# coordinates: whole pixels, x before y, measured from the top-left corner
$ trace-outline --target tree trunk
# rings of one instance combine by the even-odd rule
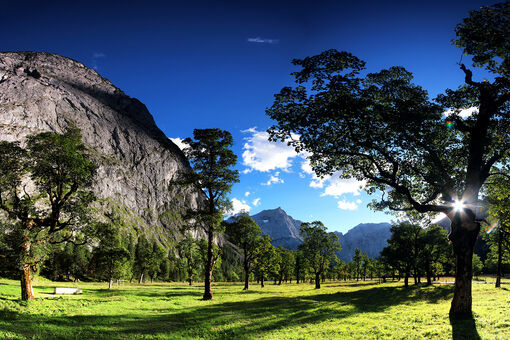
[[[205,266],[205,279],[204,281],[205,285],[205,289],[203,297],[203,300],[211,300],[213,297],[211,286],[212,277],[213,263],[213,234],[211,229],[209,227],[208,236],[208,243],[207,258]]]
[[[143,282],[143,278],[144,276],[143,271],[140,276],[139,283],[140,284],[144,283]]]
[[[192,278],[190,277],[188,278],[189,286],[192,286]]]
[[[22,300],[31,300],[35,298],[34,296],[32,284],[30,274],[30,265],[25,264],[22,269],[21,272],[21,296]]]
[[[264,275],[262,275],[260,281],[261,283],[261,287],[264,288]]]
[[[454,294],[450,310],[450,316],[455,316],[466,317],[472,316],[472,260],[474,245],[478,236],[480,228],[478,224],[474,222],[474,218],[469,218],[466,213],[458,213],[452,218],[451,231],[449,238],[452,242],[454,252],[456,256],[456,270],[455,277]]]
[[[315,276],[315,289],[320,289],[321,286],[320,283],[321,285],[320,280],[320,273],[316,273]]]
[[[427,277],[427,285],[432,285],[432,273],[430,261],[427,261],[426,273]]]
[[[243,290],[248,290],[249,288],[249,268],[246,262],[247,262],[245,259],[244,271],[245,269],[245,275],[244,286]]]
[[[501,283],[502,269],[502,241],[503,235],[501,230],[498,230],[498,251],[497,270],[497,274],[495,286],[496,288],[500,288]]]
[[[35,298],[34,296],[31,278],[30,273],[31,275],[31,268],[30,264],[25,262],[22,266],[21,273],[21,296],[22,300],[31,300]],[[21,251],[23,252],[23,256],[25,259],[29,258],[30,253],[31,243],[26,236],[23,242]],[[29,227],[30,229],[30,224]]]
[[[109,284],[108,289],[110,290],[112,288],[113,284],[113,278],[110,278],[109,280]]]
[[[404,279],[404,286],[407,287],[408,287],[408,281],[409,277],[408,273],[406,273]]]

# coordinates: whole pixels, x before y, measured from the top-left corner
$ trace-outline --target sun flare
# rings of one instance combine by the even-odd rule
[[[455,201],[453,204],[453,206],[456,211],[460,211],[464,209],[465,208],[465,204],[463,202],[459,201]]]

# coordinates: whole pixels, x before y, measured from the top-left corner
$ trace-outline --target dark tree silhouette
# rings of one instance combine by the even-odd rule
[[[275,97],[275,102],[267,111],[268,115],[278,123],[269,129],[270,139],[287,141],[299,151],[308,151],[315,174],[323,176],[339,170],[344,178],[352,177],[366,181],[369,194],[378,190],[384,192],[381,201],[372,205],[376,208],[429,214],[446,213],[452,221],[450,238],[456,258],[456,280],[450,314],[455,315],[471,315],[472,253],[480,228],[475,212],[481,187],[490,175],[493,165],[508,158],[509,147],[510,52],[507,41],[510,30],[510,4],[506,2],[470,12],[469,17],[456,27],[457,39],[454,43],[473,58],[474,66],[480,66],[495,74],[494,81],[475,82],[471,71],[463,63],[460,67],[465,76],[465,83],[456,90],[448,90],[434,102],[429,99],[426,91],[412,82],[412,74],[400,66],[361,76],[366,63],[349,53],[330,50],[292,63],[302,68],[293,74],[299,86],[283,88]],[[475,112],[467,118],[459,116],[460,110],[475,107]],[[464,209],[455,209],[453,200],[464,204]]]
[[[205,288],[203,299],[208,300],[212,299],[211,280],[216,258],[213,245],[215,237],[222,231],[223,212],[231,205],[226,195],[230,192],[232,184],[239,181],[238,171],[231,169],[236,163],[237,157],[232,151],[233,140],[230,132],[217,129],[195,129],[193,134],[195,139],[187,138],[183,142],[189,146],[184,151],[193,168],[193,172],[187,172],[182,174],[184,182],[191,183],[204,194],[205,200],[203,206],[192,212],[190,216],[197,226],[205,233],[207,240],[207,256],[204,264]]]

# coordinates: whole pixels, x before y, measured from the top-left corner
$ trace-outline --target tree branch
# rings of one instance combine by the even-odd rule
[[[482,88],[482,84],[478,82],[473,81],[472,79],[472,75],[473,75],[471,70],[467,69],[465,65],[464,64],[460,64],[460,68],[465,74],[465,82],[466,84],[474,86],[480,89]]]

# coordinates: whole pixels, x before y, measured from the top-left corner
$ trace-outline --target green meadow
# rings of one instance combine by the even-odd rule
[[[39,280],[34,282],[36,300],[21,302],[19,282],[0,279],[0,339],[9,339],[231,339],[429,339],[433,338],[444,339],[510,339],[510,293],[509,288],[495,289],[492,284],[473,283],[474,319],[450,320],[448,314],[452,291],[451,284],[438,284],[429,287],[421,285],[404,288],[401,282],[379,283],[375,281],[357,282],[327,281],[319,291],[309,283],[275,285],[268,283],[263,289],[253,283],[249,291],[242,291],[242,284],[215,284],[213,301],[201,301],[203,285],[190,286],[178,283],[162,283],[116,286],[110,291],[105,283],[57,283]],[[52,293],[55,286],[76,287],[83,289],[83,295],[56,296]]]

